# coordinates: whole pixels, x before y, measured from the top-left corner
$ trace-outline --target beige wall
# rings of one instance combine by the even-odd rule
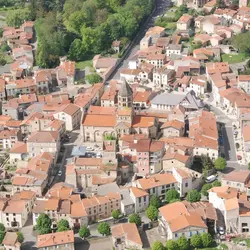
[[[72,250],[76,249],[74,247],[74,243],[69,243],[67,244],[57,245],[49,247],[37,248],[39,250]]]

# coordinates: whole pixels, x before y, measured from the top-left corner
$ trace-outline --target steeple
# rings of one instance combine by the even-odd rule
[[[119,108],[126,107],[132,107],[133,97],[133,92],[131,88],[125,79],[123,78],[120,89],[119,88],[118,97],[118,106]]]

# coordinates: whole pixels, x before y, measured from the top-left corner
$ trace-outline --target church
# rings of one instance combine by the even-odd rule
[[[117,107],[111,107],[91,106],[87,112],[83,117],[81,128],[81,134],[84,141],[95,142],[102,142],[105,136],[109,135],[117,138],[125,134],[146,134],[150,138],[155,138],[157,133],[158,121],[155,117],[143,116],[135,115],[133,105],[133,92],[131,88],[127,82],[124,79],[121,84],[120,88],[118,92],[118,103]]]

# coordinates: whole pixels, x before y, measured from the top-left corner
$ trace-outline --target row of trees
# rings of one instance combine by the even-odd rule
[[[186,239],[186,237],[185,236],[181,236],[178,240],[174,241],[175,240],[169,240],[167,241],[165,246],[159,241],[154,242],[153,247],[152,245],[152,250],[177,250],[175,249],[182,250],[186,250],[190,249],[190,247],[196,248],[209,247],[213,245],[213,240],[212,236],[208,233],[203,233],[202,235],[198,234],[197,235],[193,235],[190,239],[190,241]]]

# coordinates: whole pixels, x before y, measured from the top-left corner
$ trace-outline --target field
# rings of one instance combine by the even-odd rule
[[[84,61],[81,61],[76,63],[76,69],[84,69],[86,67],[92,67],[92,60],[88,60]]]
[[[222,61],[224,62],[228,62],[229,64],[238,63],[242,62],[249,58],[246,54],[240,53],[238,54],[223,54],[222,57]]]

